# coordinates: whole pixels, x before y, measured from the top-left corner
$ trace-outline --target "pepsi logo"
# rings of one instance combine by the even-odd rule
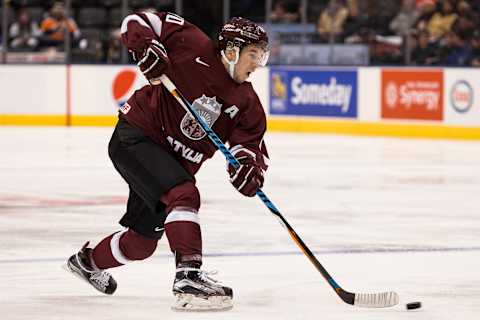
[[[461,113],[465,113],[469,111],[473,104],[474,94],[473,88],[467,81],[463,80],[459,80],[453,85],[450,94],[450,99],[452,106],[457,112]]]
[[[112,93],[113,97],[116,102],[118,107],[122,107],[131,94],[133,90],[137,75],[134,69],[124,69],[117,74],[114,79],[112,85]]]

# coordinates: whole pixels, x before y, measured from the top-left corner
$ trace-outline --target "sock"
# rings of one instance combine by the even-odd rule
[[[105,269],[117,267],[131,262],[137,260],[142,260],[152,255],[156,248],[157,240],[147,238],[139,234],[132,230],[128,229],[123,231],[117,232],[105,238],[99,242],[92,252],[92,259],[94,264],[100,269]]]

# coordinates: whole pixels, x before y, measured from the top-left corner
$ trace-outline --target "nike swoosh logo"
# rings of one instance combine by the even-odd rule
[[[156,232],[159,232],[164,230],[164,228],[157,227],[153,230]]]
[[[204,62],[199,58],[201,57],[197,57],[195,60],[196,62],[203,65],[207,67],[210,67],[210,65]]]

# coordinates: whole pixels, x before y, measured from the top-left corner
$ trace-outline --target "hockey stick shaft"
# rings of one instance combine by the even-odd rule
[[[315,267],[327,281],[341,299],[345,302],[352,305],[356,304],[355,294],[342,289],[317,259],[311,251],[283,216],[273,203],[261,189],[260,189],[255,193],[267,207],[271,213],[275,215],[283,226],[285,227],[294,241]],[[203,119],[198,114],[187,99],[180,92],[173,83],[166,75],[162,75],[160,78],[163,84],[172,95],[187,112],[191,114],[213,143],[224,155],[229,163],[237,169],[240,165],[240,164],[236,158],[230,152],[222,141]]]

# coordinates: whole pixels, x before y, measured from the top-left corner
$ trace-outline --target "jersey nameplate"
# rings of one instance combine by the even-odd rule
[[[203,153],[196,151],[185,145],[181,142],[177,140],[170,136],[167,136],[167,140],[171,145],[172,146],[174,151],[178,153],[184,158],[189,161],[195,163],[200,164],[204,156]]]

